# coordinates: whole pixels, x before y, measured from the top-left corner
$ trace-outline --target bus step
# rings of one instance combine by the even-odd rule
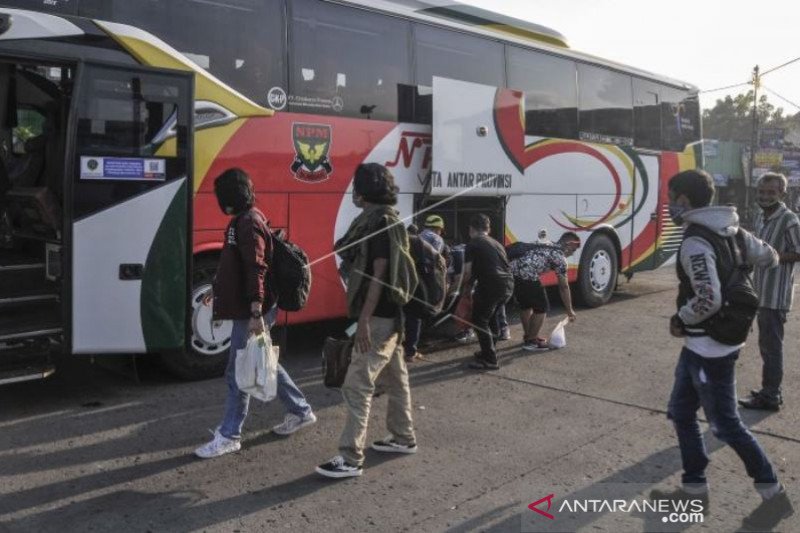
[[[29,381],[44,379],[55,373],[56,368],[52,363],[46,362],[28,362],[10,366],[0,366],[0,385],[4,385]]]
[[[62,323],[60,313],[60,306],[41,302],[31,304],[17,309],[12,313],[0,313],[0,342],[15,342],[44,337],[59,337],[62,332]]]
[[[15,265],[0,265],[0,298],[8,296],[13,293],[18,293],[21,291],[29,291],[33,292],[39,290],[42,286],[53,285],[45,279],[45,267],[44,263],[27,263]]]
[[[57,301],[59,296],[50,289],[46,287],[42,287],[35,290],[20,290],[5,292],[0,294],[0,309],[6,309],[35,303],[51,301]]]

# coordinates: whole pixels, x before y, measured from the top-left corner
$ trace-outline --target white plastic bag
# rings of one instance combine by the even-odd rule
[[[236,383],[240,390],[264,402],[274,399],[277,394],[277,383],[278,347],[272,345],[269,333],[265,332],[259,335],[251,335],[244,349],[237,351],[235,370]]]
[[[558,349],[562,348],[566,346],[566,342],[565,327],[569,322],[569,317],[563,319],[556,325],[549,338],[548,343],[550,348],[554,349]]]

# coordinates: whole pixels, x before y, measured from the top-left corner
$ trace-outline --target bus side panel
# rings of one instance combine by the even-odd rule
[[[231,137],[217,155],[200,184],[196,195],[195,250],[213,248],[213,241],[220,241],[225,222],[213,197],[213,179],[227,169],[233,167],[241,168],[250,175],[256,188],[257,204],[276,227],[287,227],[290,239],[306,251],[312,263],[313,282],[311,295],[306,308],[299,312],[289,314],[289,323],[298,323],[340,317],[345,313],[344,293],[332,252],[338,218],[342,207],[352,205],[348,193],[356,167],[364,161],[386,163],[397,151],[397,142],[393,142],[390,155],[383,157],[386,136],[399,127],[395,123],[289,113],[278,113],[272,117],[248,119]]]

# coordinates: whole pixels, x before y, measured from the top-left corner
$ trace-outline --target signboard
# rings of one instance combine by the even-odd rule
[[[783,161],[783,152],[771,150],[762,150],[755,153],[755,166],[765,168],[780,167]]]
[[[703,156],[706,158],[717,158],[719,154],[719,142],[716,140],[703,140]]]
[[[80,178],[84,180],[149,181],[164,181],[166,177],[166,160],[159,158],[128,158],[81,156],[80,161]]]
[[[779,149],[783,146],[785,133],[785,128],[762,128],[760,131],[760,147],[767,149]]]

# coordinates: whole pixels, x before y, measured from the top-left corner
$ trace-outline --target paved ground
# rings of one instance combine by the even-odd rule
[[[225,390],[221,380],[182,384],[152,373],[139,384],[84,363],[71,363],[53,380],[0,389],[0,531],[453,531],[519,531],[526,506],[563,482],[581,488],[624,482],[666,486],[677,481],[680,465],[675,437],[663,413],[680,344],[666,332],[675,296],[671,269],[666,269],[625,282],[611,304],[597,310],[579,310],[578,322],[568,328],[566,349],[535,355],[520,351],[521,330],[514,325],[514,340],[503,345],[501,371],[476,375],[463,368],[474,346],[436,352],[412,368],[412,392],[420,449],[416,456],[387,457],[369,451],[363,478],[334,482],[316,477],[312,467],[333,455],[344,416],[339,394],[321,386],[317,341],[305,332],[284,362],[317,410],[319,423],[290,438],[279,438],[268,430],[282,415],[279,405],[254,403],[242,452],[205,462],[191,457],[193,448],[207,439],[220,414]],[[800,423],[795,406],[800,405],[797,335],[800,313],[794,313],[787,325],[786,409],[773,415],[745,416],[776,465],[791,494],[800,501]],[[712,516],[691,531],[733,531],[758,502],[736,455],[706,432],[713,459],[709,471],[713,489]],[[739,361],[739,393],[743,393],[759,383],[760,361],[751,341]],[[379,397],[374,406],[369,439],[383,437],[386,400]],[[604,524],[604,516],[584,519],[584,530],[621,530]],[[800,531],[800,518],[794,516],[780,524],[781,531]],[[645,530],[644,521],[631,530]]]

